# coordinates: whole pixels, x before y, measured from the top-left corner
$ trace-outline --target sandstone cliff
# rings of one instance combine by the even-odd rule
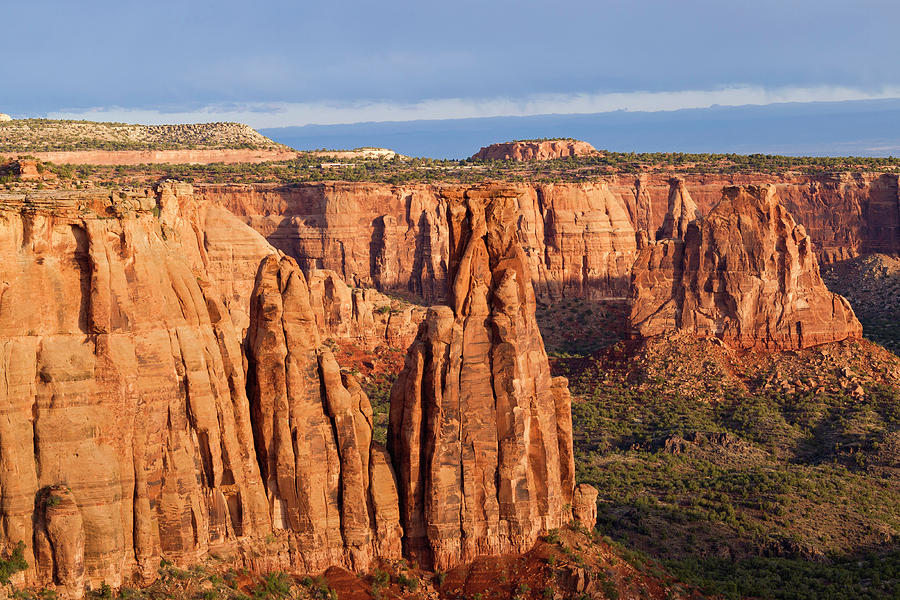
[[[195,187],[195,195],[208,203],[223,206],[262,234],[274,247],[295,258],[305,273],[317,269],[332,270],[350,285],[415,294],[428,302],[443,302],[447,297],[449,247],[445,194],[463,193],[469,186],[455,184],[398,186],[366,183],[328,183],[284,186],[266,185],[207,185]],[[623,297],[627,294],[630,269],[635,250],[635,230],[630,218],[630,202],[613,193],[607,183],[515,185],[519,237],[528,257],[529,275],[541,299],[552,300],[571,294],[590,298]]]
[[[739,175],[725,176],[691,175],[672,182],[670,177],[647,175],[635,178],[615,177],[595,183],[513,184],[518,193],[519,237],[529,258],[531,280],[542,303],[568,296],[596,299],[626,296],[638,241],[655,239],[673,194],[690,209],[706,215],[720,199],[723,186],[773,183],[784,206],[805,226],[824,263],[873,252],[900,254],[900,195],[897,175],[857,174],[798,176]],[[290,185],[204,185],[195,187],[195,195],[205,202],[222,206],[256,229],[274,246],[296,259],[306,274],[315,269],[330,269],[351,285],[415,294],[430,303],[447,299],[447,261],[449,254],[443,190],[466,190],[465,184],[401,185],[344,182]]]
[[[149,194],[73,195],[67,198],[2,198],[0,216],[0,395],[4,417],[0,422],[0,508],[3,545],[26,542],[30,581],[61,585],[77,596],[81,583],[119,585],[135,572],[139,579],[154,578],[161,554],[183,562],[195,560],[214,547],[241,536],[265,535],[271,528],[253,447],[239,336],[215,287],[191,269],[190,257],[203,254],[196,237],[179,236],[177,224],[156,219],[157,198]],[[184,221],[197,223],[195,214]]]
[[[571,139],[556,139],[552,140],[535,140],[498,143],[483,147],[470,158],[474,160],[512,160],[516,161],[539,160],[546,160],[578,156],[588,156],[601,154],[590,144],[583,141]]]
[[[630,322],[636,334],[647,337],[678,329],[719,338],[734,346],[773,349],[794,349],[861,336],[861,327],[846,299],[828,291],[822,280],[809,236],[778,201],[775,186],[726,187],[721,201],[706,217],[687,224],[683,239],[669,239],[650,244],[641,250],[633,267]],[[678,222],[668,216],[665,222]]]
[[[268,256],[260,266],[253,298],[249,343],[250,391],[257,454],[268,498],[273,527],[298,533],[297,556],[292,556],[291,567],[308,572],[321,570],[331,565],[346,564],[357,570],[368,569],[374,557],[400,558],[400,537],[396,488],[392,473],[379,464],[384,452],[372,440],[372,410],[368,400],[351,375],[343,374],[330,351],[322,346],[305,278],[293,259]]]
[[[214,550],[236,553],[250,566],[314,571],[335,564],[364,570],[374,556],[399,557],[399,513],[392,471],[384,450],[371,441],[371,411],[364,393],[352,379],[345,380],[329,351],[320,348],[317,321],[302,274],[289,258],[281,258],[257,233],[219,207],[196,204],[189,185],[168,182],[155,191],[101,192],[0,196],[0,402],[0,548],[26,543],[27,582],[56,587],[62,593],[78,597],[87,586],[154,579],[161,556],[188,565]],[[261,552],[258,545],[274,531],[276,540]],[[241,345],[249,337],[249,354]]]
[[[528,258],[517,241],[517,189],[491,186],[456,193],[444,190],[451,252],[449,259],[450,305],[431,307],[392,391],[388,441],[398,476],[405,551],[423,564],[442,570],[482,554],[518,552],[528,549],[540,533],[570,520],[574,486],[570,401],[565,379],[552,377],[535,318],[535,296],[530,282]]]
[[[552,379],[536,322],[528,256],[519,244],[521,191],[496,187],[444,192],[437,198],[434,237],[446,240],[452,307],[435,308],[427,326],[418,327],[425,311],[369,290],[349,289],[334,272],[312,269],[309,275],[230,212],[194,193],[191,185],[168,181],[154,189],[0,195],[0,465],[0,551],[24,541],[29,568],[16,582],[53,587],[63,596],[79,597],[85,588],[153,580],[162,557],[187,566],[215,551],[253,569],[317,572],[335,564],[364,572],[378,559],[399,559],[402,542],[413,557],[434,551],[435,564],[452,564],[479,554],[527,550],[540,532],[577,517],[590,522],[596,497],[587,489],[574,494],[570,403],[564,379]],[[373,410],[358,383],[338,365],[325,342],[327,336],[365,346],[407,343],[416,329],[419,337],[406,362],[418,365],[433,330],[451,331],[450,345],[435,356],[435,370],[456,373],[442,397],[450,403],[435,440],[397,425],[393,458],[373,438]],[[409,467],[398,485],[392,467],[430,461],[439,447],[436,469],[442,487],[421,488]],[[415,397],[398,393],[394,413],[413,420],[423,417]],[[466,484],[460,497],[446,474],[457,473]],[[466,521],[453,522],[452,506],[465,507]],[[451,440],[454,419],[463,429],[458,441]],[[435,523],[441,534],[421,529],[423,523]],[[414,387],[417,372],[408,371],[406,381]],[[427,419],[439,417],[425,406]]]

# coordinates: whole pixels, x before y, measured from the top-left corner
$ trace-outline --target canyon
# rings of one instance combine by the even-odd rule
[[[315,573],[334,565],[365,573],[381,560],[407,559],[441,572],[485,555],[526,552],[545,534],[574,520],[591,529],[597,516],[598,490],[575,482],[571,401],[566,379],[553,376],[535,316],[537,305],[568,299],[633,301],[632,324],[642,337],[688,328],[745,348],[782,350],[859,337],[860,328],[847,302],[824,288],[816,263],[900,249],[900,201],[896,175],[786,176],[764,186],[765,176],[612,178],[588,183],[388,184],[338,182],[314,184],[190,184],[166,179],[152,188],[41,190],[0,194],[0,401],[0,540],[6,550],[23,541],[28,566],[15,583],[51,587],[70,598],[103,584],[148,583],[156,577],[161,558],[186,566],[214,554],[258,572]],[[367,352],[384,345],[409,350],[391,393],[387,445],[375,440],[373,407],[352,371],[339,364],[330,342],[349,343]],[[696,283],[716,275],[719,288]]]

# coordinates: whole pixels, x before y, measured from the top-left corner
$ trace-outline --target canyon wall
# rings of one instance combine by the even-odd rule
[[[284,186],[266,185],[197,185],[196,195],[226,208],[262,234],[274,246],[296,259],[305,272],[315,269],[331,269],[351,285],[413,293],[428,303],[447,299],[449,246],[445,196],[459,193],[471,186],[457,185],[418,185],[400,186],[366,183],[326,183]],[[636,247],[628,202],[613,192],[607,183],[514,185],[518,238],[527,256],[531,278],[541,299],[559,299],[568,294],[590,298],[623,297],[627,295],[629,274]]]
[[[774,184],[783,205],[804,225],[823,263],[873,252],[900,254],[900,198],[897,175],[858,173],[808,176],[731,175],[670,177],[662,175],[644,175],[637,178],[618,176],[596,183],[510,184],[516,192],[518,238],[528,258],[530,276],[540,302],[551,302],[570,295],[591,299],[627,297],[631,268],[637,247],[636,238],[653,240],[663,224],[672,193],[688,199],[704,215],[720,201],[723,186]],[[306,273],[315,268],[332,270],[351,285],[412,293],[428,303],[445,300],[449,251],[444,196],[471,187],[457,184],[401,185],[344,182],[288,185],[260,184],[196,186],[196,196],[222,206],[259,231],[272,245],[295,258]]]
[[[0,196],[0,512],[0,548],[24,542],[29,568],[21,582],[53,587],[76,598],[88,586],[153,580],[161,557],[189,565],[215,550],[253,567],[315,572],[334,564],[365,570],[374,557],[400,557],[400,531],[396,487],[386,451],[372,440],[372,415],[365,395],[320,343],[321,307],[311,300],[304,276],[290,258],[282,257],[257,233],[219,207],[196,203],[189,185],[168,182],[154,192],[74,192]]]
[[[660,228],[669,238],[650,243],[641,249],[633,268],[630,325],[637,336],[649,337],[675,330],[685,330],[701,336],[717,337],[732,346],[773,350],[796,349],[861,336],[862,329],[849,304],[843,297],[829,292],[822,280],[811,241],[805,230],[778,201],[776,187],[771,186],[738,186],[726,188],[721,200],[709,214],[686,221],[682,218],[685,199],[672,195],[665,223],[681,225]]]

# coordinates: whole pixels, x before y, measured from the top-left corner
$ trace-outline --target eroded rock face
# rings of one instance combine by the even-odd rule
[[[647,337],[678,329],[719,338],[736,347],[771,349],[792,349],[861,336],[861,327],[846,299],[828,291],[821,278],[810,238],[778,201],[775,186],[740,186],[725,189],[720,203],[704,218],[688,223],[683,239],[666,239],[649,245],[640,251],[633,269],[630,322],[635,334]]]
[[[388,442],[397,472],[406,553],[419,562],[442,570],[478,555],[524,551],[531,547],[541,531],[559,526],[570,518],[574,486],[570,400],[564,379],[553,379],[534,316],[535,300],[529,274],[528,259],[517,240],[517,190],[491,185],[446,197],[450,235],[451,305],[431,307],[392,391]]]
[[[179,564],[196,563],[213,550],[231,552],[252,567],[313,571],[334,564],[364,570],[374,556],[399,557],[400,535],[396,485],[385,452],[371,441],[371,408],[358,384],[343,374],[331,354],[319,348],[320,335],[302,274],[254,231],[218,207],[196,202],[189,185],[166,181],[156,191],[39,193],[31,197],[0,195],[0,413],[0,550],[26,543],[25,583],[54,587],[65,596],[79,597],[86,587],[154,579],[162,556]],[[251,355],[245,354],[244,339],[250,338]]]
[[[683,240],[689,223],[703,216],[691,197],[683,180],[675,178],[670,181],[670,188],[667,209],[662,225],[656,233],[656,239],[678,238]]]
[[[54,211],[8,208],[0,212],[0,403],[4,417],[0,422],[0,508],[3,545],[25,541],[31,582],[61,586],[75,596],[84,591],[80,583],[118,585],[135,573],[139,579],[155,577],[161,554],[179,561],[196,560],[211,548],[242,536],[263,535],[272,530],[253,448],[239,336],[215,287],[191,269],[188,249],[198,256],[197,237],[182,238],[171,224],[151,212],[157,201],[156,195],[111,195],[98,192],[57,199]],[[40,491],[49,489],[43,509],[35,506]]]
[[[219,204],[240,217],[284,253],[295,258],[307,275],[318,269],[332,270],[349,285],[410,293],[430,303],[448,301],[449,226],[445,196],[464,193],[471,186],[454,184],[397,186],[367,183],[319,183],[286,186],[260,185],[207,185],[195,187],[194,194],[210,204]],[[631,202],[602,182],[574,184],[516,184],[518,218],[516,228],[528,258],[528,274],[541,300],[552,301],[568,295],[596,298],[627,296],[631,263],[635,253],[635,229],[630,217]]]
[[[399,558],[400,542],[399,529],[386,505],[396,504],[396,490],[391,471],[378,462],[381,453],[372,440],[372,410],[368,400],[351,375],[343,374],[330,351],[321,344],[305,278],[293,258],[267,257],[260,267],[252,303],[249,345],[252,378],[250,394],[257,452],[274,528],[295,531],[299,541],[293,561],[301,561],[305,571],[316,571],[340,563],[364,571],[381,550],[383,558]]]
[[[371,288],[349,288],[334,271],[317,269],[310,271],[308,279],[310,298],[318,328],[325,338],[352,341],[359,347],[370,351],[380,345],[405,349],[411,344],[425,315],[425,308],[389,297]]]
[[[592,145],[586,142],[572,139],[559,139],[553,140],[518,141],[493,144],[482,148],[472,156],[472,160],[512,160],[516,161],[539,160],[546,160],[576,156],[589,156],[600,154]]]

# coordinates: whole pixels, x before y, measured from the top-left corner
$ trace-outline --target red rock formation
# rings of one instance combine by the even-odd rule
[[[317,268],[335,271],[344,281],[354,286],[411,292],[432,303],[447,300],[447,263],[450,254],[445,194],[463,193],[470,185],[424,185],[394,186],[383,184],[333,183],[285,186],[263,185],[195,186],[194,195],[208,203],[219,204],[246,221],[278,249],[295,258],[306,274]],[[629,218],[629,202],[612,193],[604,182],[580,184],[516,184],[519,235],[529,259],[529,275],[541,300],[556,300],[568,294],[592,298],[625,297],[635,250],[634,227]]]
[[[371,288],[356,288],[351,290],[334,271],[316,269],[309,272],[310,301],[314,311],[318,328],[324,337],[354,342],[359,347],[370,351],[381,345],[405,349],[411,344],[425,315],[423,307],[391,298]]]
[[[517,141],[493,144],[482,148],[470,160],[510,160],[519,161],[556,159],[574,156],[588,156],[600,154],[590,143],[572,139],[556,139],[553,140]]]
[[[720,338],[732,345],[745,348],[792,349],[861,336],[861,327],[846,299],[828,291],[821,278],[810,238],[778,201],[774,186],[726,187],[722,200],[707,216],[688,225],[684,239],[662,240],[641,249],[633,269],[631,325],[637,334],[647,337],[678,329]]]
[[[18,209],[0,210],[0,405],[0,512],[3,524],[0,546],[25,541],[30,581],[59,585],[78,596],[81,583],[118,585],[135,573],[144,578],[155,577],[161,555],[189,562],[239,536],[265,535],[271,528],[253,447],[239,338],[218,293],[184,259],[190,246],[196,254],[197,237],[185,238],[152,214],[155,196],[100,193],[54,199],[52,212],[40,208],[52,202],[40,194]],[[36,507],[35,500],[43,489],[60,503]],[[7,207],[17,199],[3,198]]]
[[[398,477],[405,550],[419,562],[442,570],[480,554],[527,551],[541,532],[570,520],[574,488],[570,401],[564,379],[552,379],[534,314],[535,304],[527,257],[516,239],[517,189],[490,186],[446,195],[450,240],[451,305],[431,307],[392,391],[389,442]]]
[[[691,197],[682,179],[674,178],[670,182],[670,189],[666,213],[662,224],[656,234],[656,239],[676,238],[683,239],[689,223],[701,217],[701,213]]]
[[[0,550],[24,541],[29,566],[24,579],[78,597],[86,586],[119,585],[135,576],[140,582],[155,578],[161,555],[182,564],[196,562],[212,550],[235,552],[249,565],[296,570],[338,564],[364,569],[373,556],[399,557],[399,514],[393,477],[383,451],[371,442],[371,412],[359,386],[342,376],[333,358],[318,349],[318,333],[300,271],[284,267],[262,237],[217,207],[197,203],[189,186],[168,182],[155,192],[58,192],[0,196],[0,413]],[[291,463],[285,440],[298,431],[310,432],[293,447],[318,449]],[[244,328],[252,339],[250,400],[245,375]],[[312,526],[298,499],[306,492],[322,521]],[[272,271],[289,270],[296,285],[276,287]],[[313,489],[304,469],[318,465],[317,482]],[[278,321],[269,312],[272,306],[283,308]],[[274,531],[276,543],[259,546]],[[261,435],[268,427],[284,436]],[[258,300],[252,316],[250,294]]]
[[[256,448],[274,527],[297,532],[299,544],[292,564],[301,561],[305,571],[317,571],[336,564],[346,564],[358,570],[366,570],[381,549],[384,558],[400,558],[400,534],[398,525],[388,526],[376,545],[374,523],[382,526],[391,520],[387,514],[378,514],[377,509],[396,503],[396,488],[390,471],[372,466],[372,410],[368,399],[350,375],[343,375],[331,352],[320,346],[320,338],[304,275],[292,259],[269,256],[261,265],[253,298],[250,335],[251,393]],[[377,504],[369,497],[373,493],[380,499]]]

